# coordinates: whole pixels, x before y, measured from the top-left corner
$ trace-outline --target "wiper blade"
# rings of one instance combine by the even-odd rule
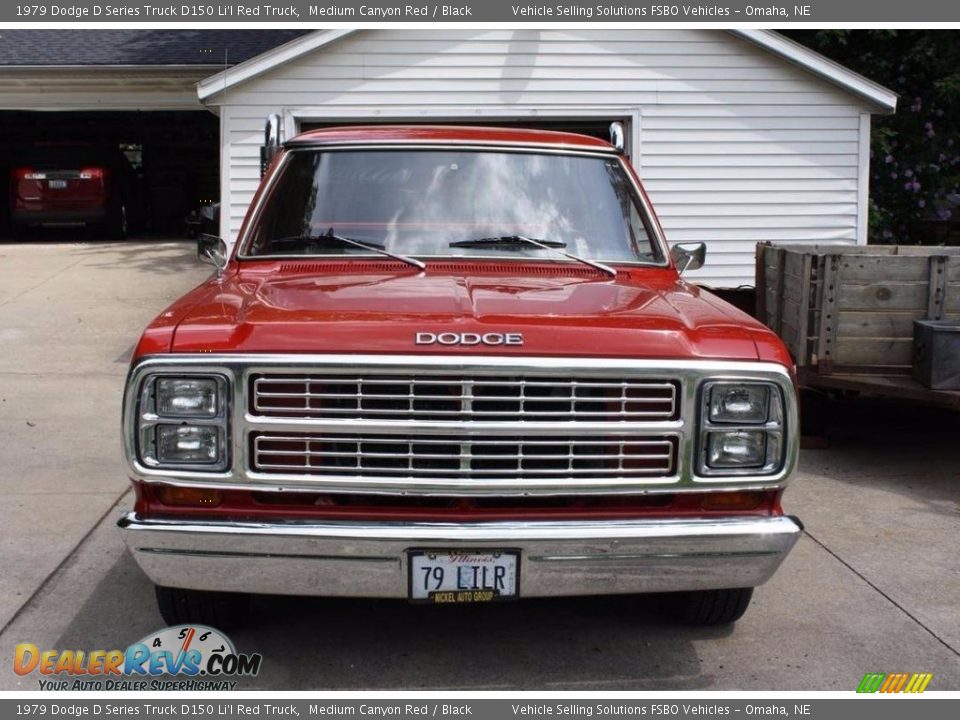
[[[502,245],[510,245],[512,246],[534,244],[533,243],[550,248],[562,248],[566,247],[566,243],[560,241],[546,240],[534,240],[525,236],[515,235],[507,235],[505,236],[476,238],[467,240],[456,241],[449,243],[449,247],[478,247]]]
[[[449,247],[478,247],[500,245],[514,245],[523,244],[532,245],[539,248],[553,251],[570,259],[592,267],[616,278],[617,270],[604,264],[577,256],[565,251],[566,243],[555,241],[535,239],[522,235],[507,235],[498,237],[477,238],[469,240],[456,241],[449,243]]]
[[[386,256],[416,267],[421,270],[426,270],[426,264],[417,259],[386,250],[383,244],[362,241],[336,234],[334,234],[332,226],[324,235],[311,235],[293,236],[270,239],[270,245],[301,244],[305,245],[323,243],[335,243],[357,247]]]

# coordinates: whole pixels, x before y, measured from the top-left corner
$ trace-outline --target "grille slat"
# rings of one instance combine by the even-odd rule
[[[262,417],[415,420],[497,420],[506,422],[555,421],[643,422],[673,420],[679,417],[679,386],[675,381],[652,379],[628,379],[612,381],[606,379],[523,377],[500,378],[451,376],[423,378],[403,375],[393,376],[351,377],[312,375],[254,376],[251,385],[251,414]]]
[[[675,472],[677,445],[673,437],[525,437],[508,440],[499,437],[399,436],[366,436],[350,434],[259,433],[252,436],[251,459],[255,471],[326,476],[345,475],[371,477],[395,477],[404,476],[495,479],[612,477],[639,478],[670,476]]]

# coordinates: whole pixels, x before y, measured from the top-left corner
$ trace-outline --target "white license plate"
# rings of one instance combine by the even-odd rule
[[[519,565],[519,555],[518,551],[492,550],[472,551],[410,550],[409,555],[409,600],[439,604],[481,602],[515,599],[518,595]]]
[[[48,187],[51,189],[65,189],[67,186],[67,180],[48,180]]]

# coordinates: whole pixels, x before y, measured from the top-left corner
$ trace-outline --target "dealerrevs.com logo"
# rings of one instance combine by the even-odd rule
[[[933,676],[931,673],[866,673],[855,691],[859,693],[921,693],[925,691]]]
[[[21,643],[16,646],[14,668],[18,676],[37,672],[43,677],[38,680],[40,690],[104,690],[109,691],[154,690],[206,691],[235,689],[238,677],[253,677],[259,673],[263,655],[238,653],[229,637],[214,628],[200,625],[181,625],[163,629],[147,636],[123,650],[42,650],[32,643]]]

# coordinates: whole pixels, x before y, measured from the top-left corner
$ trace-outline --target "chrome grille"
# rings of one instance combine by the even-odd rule
[[[312,374],[255,376],[251,380],[251,414],[263,417],[295,417],[323,419],[497,421],[509,422],[532,421],[652,422],[678,419],[678,385],[675,381],[659,379],[558,378],[544,377],[452,377],[391,375],[356,377]]]
[[[410,476],[464,479],[633,478],[666,477],[675,474],[677,442],[670,436],[610,436],[594,437],[536,436],[513,438],[498,436],[464,437],[440,436],[369,435],[330,433],[264,433],[252,435],[251,454],[253,469],[262,472],[328,476],[399,477]]]

